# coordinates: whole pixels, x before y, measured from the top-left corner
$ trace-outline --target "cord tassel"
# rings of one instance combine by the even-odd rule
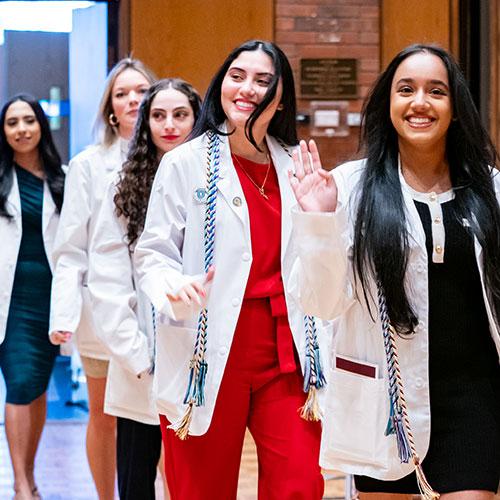
[[[308,421],[313,421],[315,422],[320,420],[322,415],[321,414],[317,397],[317,390],[315,386],[311,386],[309,389],[307,398],[305,403],[300,409],[300,416],[304,419]]]
[[[390,413],[387,424],[385,432],[385,436],[388,436],[395,433],[396,432],[394,424],[394,406],[391,401],[390,404]]]
[[[317,344],[314,348],[314,356],[316,371],[317,380],[315,386],[318,389],[324,387],[326,384],[326,379],[324,375],[321,363],[319,346]]]
[[[193,402],[191,401],[179,425],[175,431],[177,437],[182,440],[186,440],[189,434],[189,430],[192,418],[193,408]]]
[[[413,460],[415,468],[416,476],[419,489],[424,500],[436,500],[440,498],[440,494],[433,490],[426,478],[418,457],[414,457]]]
[[[398,451],[398,455],[400,459],[401,463],[408,463],[412,455],[412,454],[406,433],[403,420],[399,413],[393,416],[393,423],[395,430]]]
[[[208,365],[206,361],[201,361],[200,363],[198,375],[197,382],[195,386],[195,392],[193,396],[196,406],[203,406],[205,403],[204,391],[205,385],[206,376],[208,369]]]

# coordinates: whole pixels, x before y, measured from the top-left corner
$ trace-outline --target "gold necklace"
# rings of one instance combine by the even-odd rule
[[[264,188],[267,181],[270,170],[271,163],[270,160],[267,166],[267,169],[264,180],[261,186],[258,185],[245,169],[235,154],[232,155],[233,158],[244,173],[252,183],[258,190],[261,196],[265,198],[267,200],[269,199],[265,192]]]

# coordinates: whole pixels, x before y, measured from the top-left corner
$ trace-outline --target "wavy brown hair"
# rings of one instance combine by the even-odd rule
[[[117,185],[117,190],[114,197],[115,211],[118,217],[123,216],[127,219],[127,239],[130,250],[143,230],[150,193],[153,181],[159,164],[158,151],[152,140],[149,122],[151,105],[155,97],[160,91],[172,88],[186,95],[191,106],[196,122],[201,105],[201,99],[197,91],[188,83],[181,79],[175,78],[160,79],[150,87],[144,96],[139,109],[139,114],[133,137],[130,143],[127,160],[123,165]]]

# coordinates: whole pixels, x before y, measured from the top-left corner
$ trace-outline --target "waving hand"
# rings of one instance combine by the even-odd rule
[[[322,168],[317,146],[314,140],[309,140],[309,146],[303,139],[300,143],[300,156],[297,149],[293,152],[292,157],[295,168],[295,174],[289,172],[290,183],[298,203],[302,210],[309,212],[334,212],[337,204],[337,187],[333,176],[327,171]]]

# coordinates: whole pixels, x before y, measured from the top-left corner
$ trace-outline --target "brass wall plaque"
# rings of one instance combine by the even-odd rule
[[[357,59],[323,58],[325,59],[301,59],[300,64],[300,86],[302,98],[325,99],[358,99],[357,70]]]

